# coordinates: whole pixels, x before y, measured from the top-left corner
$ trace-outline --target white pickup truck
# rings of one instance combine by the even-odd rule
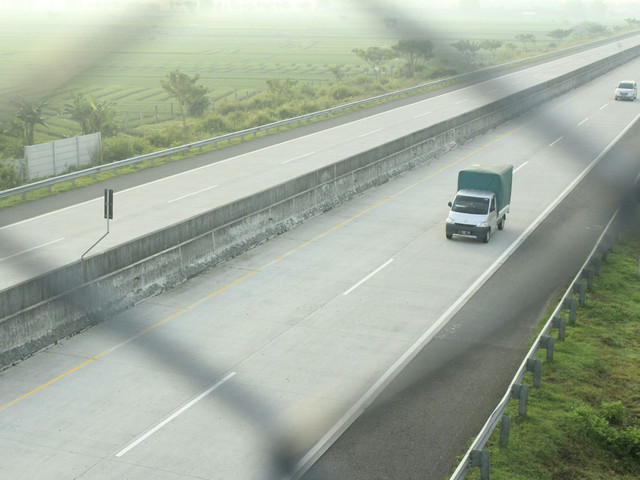
[[[510,206],[513,169],[513,165],[474,165],[460,171],[458,177],[458,191],[453,202],[449,202],[450,211],[446,223],[446,239],[452,239],[454,235],[470,237],[481,239],[484,243],[488,243],[492,233],[497,230],[503,230],[506,219],[506,215],[510,210]]]

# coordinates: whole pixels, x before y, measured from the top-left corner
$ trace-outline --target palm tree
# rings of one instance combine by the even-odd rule
[[[46,99],[41,99],[33,104],[22,97],[19,102],[20,106],[12,125],[11,132],[22,139],[24,146],[34,145],[34,131],[37,124],[47,126],[44,117],[44,110],[47,105]]]

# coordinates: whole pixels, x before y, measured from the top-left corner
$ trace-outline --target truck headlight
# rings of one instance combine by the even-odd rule
[[[489,227],[489,223],[487,222],[482,222],[477,225],[480,228],[485,228]]]
[[[449,224],[455,224],[455,221],[452,219],[448,217],[446,220],[446,223]]]

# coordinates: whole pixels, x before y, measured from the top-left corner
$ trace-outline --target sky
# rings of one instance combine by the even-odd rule
[[[534,6],[555,5],[562,3],[574,3],[578,2],[588,5],[598,2],[608,5],[615,6],[627,4],[637,4],[639,0],[401,0],[392,0],[384,3],[395,3],[406,7],[412,3],[422,6],[431,4],[435,7],[442,8],[453,8],[470,3],[478,3],[481,7],[488,8],[500,6],[515,8],[529,8]],[[161,3],[168,4],[171,0],[0,0],[0,8],[7,9],[52,10],[63,10],[71,8],[76,9],[80,8],[93,9],[97,6],[114,5],[124,5],[132,3]],[[338,5],[342,0],[207,0],[211,3],[229,3],[233,4],[252,3],[276,5],[293,4],[319,5],[328,3]],[[351,1],[351,5],[357,2]]]

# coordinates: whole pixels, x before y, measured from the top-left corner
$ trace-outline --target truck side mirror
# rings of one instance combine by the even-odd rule
[[[448,202],[448,206],[451,207],[452,207],[452,202]]]

